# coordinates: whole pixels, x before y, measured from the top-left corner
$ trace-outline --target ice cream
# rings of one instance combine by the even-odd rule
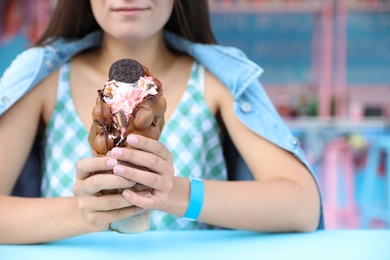
[[[136,61],[131,59],[122,59],[113,63],[109,70],[108,79],[103,88],[98,91],[98,96],[96,100],[96,104],[92,111],[93,122],[89,136],[89,141],[96,156],[105,156],[114,147],[126,147],[133,149],[127,145],[126,138],[131,133],[145,136],[157,140],[161,133],[164,123],[164,115],[166,108],[166,102],[163,96],[162,85],[160,81],[151,74],[147,68]],[[117,222],[111,223],[111,229],[123,233],[128,233],[141,232],[149,229],[150,219],[150,211]],[[150,188],[140,184],[137,184],[131,189],[137,192],[145,190],[149,190],[153,192]],[[121,190],[108,191],[111,192],[121,192]]]

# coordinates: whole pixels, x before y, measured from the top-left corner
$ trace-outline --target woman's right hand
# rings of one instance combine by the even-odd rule
[[[98,231],[108,230],[111,222],[117,221],[128,217],[142,213],[146,210],[132,205],[120,194],[111,194],[103,191],[128,188],[133,187],[135,183],[112,173],[113,167],[118,164],[117,160],[110,157],[93,157],[80,159],[76,166],[77,175],[73,190],[74,195],[77,199],[78,207],[83,215],[84,221],[88,229],[93,232]]]

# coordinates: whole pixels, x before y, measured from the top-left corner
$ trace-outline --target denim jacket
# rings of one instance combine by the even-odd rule
[[[188,54],[202,64],[228,88],[235,100],[234,111],[243,124],[257,134],[286,150],[292,153],[307,166],[310,171],[314,175],[297,140],[278,114],[258,79],[263,71],[258,65],[249,60],[241,50],[233,47],[195,43],[189,41],[169,32],[165,32],[165,39],[168,45],[174,49]],[[71,40],[61,38],[47,46],[31,48],[18,55],[0,79],[0,115],[1,115],[42,80],[64,63],[69,60],[76,54],[88,48],[100,45],[102,34],[100,30],[86,35],[83,39]],[[233,179],[252,179],[251,173],[240,156],[234,165]],[[321,216],[319,228],[323,228],[323,220]],[[238,153],[230,156],[237,157]]]

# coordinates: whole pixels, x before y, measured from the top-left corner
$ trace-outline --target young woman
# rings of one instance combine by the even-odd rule
[[[315,180],[302,152],[293,136],[277,114],[258,80],[262,70],[237,49],[216,45],[209,23],[207,1],[175,0],[72,0],[59,0],[52,21],[37,46],[26,51],[17,58],[3,76],[0,85],[0,143],[0,213],[0,243],[34,243],[54,240],[109,229],[111,223],[152,209],[151,229],[186,229],[219,227],[260,231],[282,232],[289,231],[311,231],[322,227],[321,199]],[[166,124],[159,141],[131,134],[126,141],[136,149],[114,148],[107,157],[92,157],[87,138],[92,119],[91,110],[95,104],[96,94],[106,80],[109,67],[115,61],[124,58],[132,58],[147,66],[153,74],[163,82],[164,95],[168,105],[165,116]],[[41,198],[28,198],[9,196],[27,158],[37,134],[43,143],[43,154]],[[242,158],[235,166],[236,173],[233,181],[227,177],[227,166],[231,161],[224,157],[221,134],[229,137]],[[135,183],[144,184],[154,189],[154,193],[135,193],[129,190]],[[101,195],[100,190],[124,188],[123,194]],[[121,161],[148,168],[150,172],[120,165]],[[114,174],[91,174],[100,171],[112,171]],[[189,181],[189,177],[203,180]]]

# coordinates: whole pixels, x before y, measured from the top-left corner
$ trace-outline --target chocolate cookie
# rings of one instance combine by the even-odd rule
[[[110,81],[113,80],[126,83],[136,83],[141,77],[145,76],[145,73],[143,67],[140,63],[135,60],[131,59],[122,59],[113,63],[110,68],[108,76]]]

